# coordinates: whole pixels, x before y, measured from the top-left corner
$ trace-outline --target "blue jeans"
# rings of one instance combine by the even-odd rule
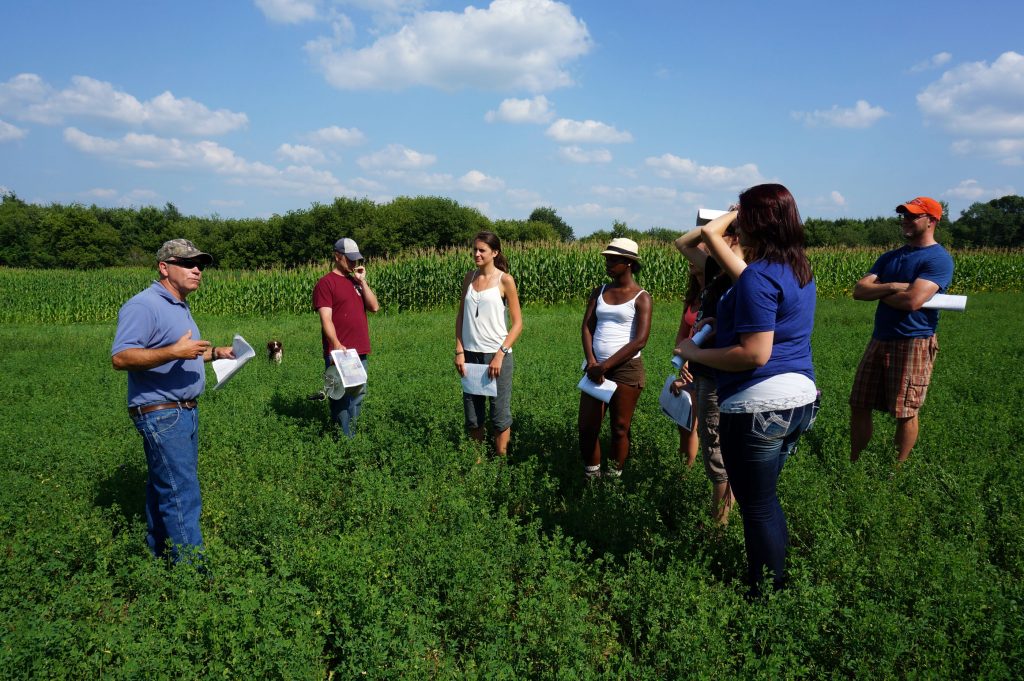
[[[147,542],[153,555],[159,557],[165,555],[168,540],[172,543],[171,556],[176,563],[191,552],[202,553],[203,540],[199,525],[201,502],[198,475],[198,407],[194,409],[165,409],[133,418],[134,424],[143,439],[148,468],[146,495]]]
[[[344,434],[350,438],[354,437],[355,425],[361,412],[362,404],[367,393],[367,383],[350,390],[339,400],[329,398],[331,418],[338,424]],[[364,371],[367,371],[367,360],[365,356],[360,356]],[[325,359],[325,368],[330,367],[333,361],[328,355]]]
[[[787,457],[794,452],[799,438],[813,424],[818,408],[818,401],[795,408],[748,414],[721,414],[719,428],[723,458],[733,494],[740,506],[748,564],[748,581],[754,594],[759,593],[763,570],[767,569],[777,590],[783,586],[786,548],[788,541],[786,521],[777,493],[777,482]]]

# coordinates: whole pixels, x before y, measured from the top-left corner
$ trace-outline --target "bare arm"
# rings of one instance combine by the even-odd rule
[[[371,313],[376,313],[380,308],[377,298],[375,294],[366,281],[366,274],[365,267],[361,266],[353,270],[352,277],[356,280],[363,299],[365,309]]]
[[[518,296],[518,291],[514,279],[507,274],[501,278],[502,294],[506,297],[511,325],[503,345],[507,348],[511,348],[518,338],[521,333],[523,326],[520,302]]]
[[[774,339],[774,331],[739,334],[739,344],[723,348],[700,348],[690,340],[686,340],[675,350],[683,359],[695,361],[723,371],[738,372],[757,368],[765,365],[771,356]]]
[[[916,278],[905,291],[897,292],[882,298],[881,302],[896,309],[907,311],[917,311],[938,292],[939,288],[938,284],[922,278]]]
[[[455,326],[455,350],[454,363],[456,368],[460,375],[465,376],[465,363],[464,348],[462,340],[464,311],[466,294],[473,277],[473,271],[469,271],[464,278],[457,316]]]
[[[121,351],[112,356],[112,365],[115,370],[136,371],[142,371],[151,369],[171,361],[182,359],[194,359],[202,356],[206,362],[208,354],[212,359],[213,347],[209,342],[204,340],[191,340],[192,333],[190,329],[174,343],[160,348],[128,348]]]
[[[339,340],[336,333],[333,322],[333,312],[331,307],[321,307],[316,310],[320,317],[322,330],[328,341],[328,350],[330,351],[347,349]]]
[[[858,281],[855,285],[853,292],[853,296],[854,300],[869,301],[879,300],[895,294],[906,291],[911,285],[905,282],[895,282],[883,283],[879,281],[876,274],[870,273]]]
[[[674,241],[674,245],[686,259],[692,263],[701,270],[704,269],[706,260],[708,256],[707,252],[697,247],[701,242],[701,227],[696,227],[682,235]]]
[[[731,246],[725,241],[724,236],[726,229],[734,223],[738,213],[734,210],[716,218],[701,228],[702,237],[711,254],[733,281],[737,280],[747,265],[744,260],[732,250]]]
[[[581,337],[583,350],[586,361],[588,367],[598,364],[593,353],[593,335],[596,329],[596,315],[595,315],[597,296],[600,295],[601,287],[597,287],[592,292],[589,298],[583,319],[581,331]]]

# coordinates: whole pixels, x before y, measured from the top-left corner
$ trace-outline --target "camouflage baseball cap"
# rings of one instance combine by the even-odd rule
[[[213,260],[211,255],[201,251],[190,241],[186,239],[174,239],[164,243],[156,253],[157,262],[165,262],[171,260],[192,260],[211,264]]]

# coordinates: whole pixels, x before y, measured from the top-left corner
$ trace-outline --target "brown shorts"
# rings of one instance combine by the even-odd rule
[[[635,357],[621,364],[605,373],[604,377],[618,384],[630,386],[641,389],[645,388],[645,372],[643,363],[641,357]]]
[[[856,372],[849,402],[852,407],[867,408],[890,413],[896,418],[907,418],[915,416],[925,400],[935,358],[938,352],[938,344],[935,335],[927,338],[913,338],[888,341],[870,340]]]

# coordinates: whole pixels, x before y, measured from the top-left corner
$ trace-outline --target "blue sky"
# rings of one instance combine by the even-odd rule
[[[142,206],[172,202],[185,214],[262,218],[344,195],[384,202],[401,195],[444,195],[478,208],[491,218],[525,218],[537,205],[553,206],[580,236],[622,220],[635,228],[691,226],[699,207],[724,208],[748,185],[778,181],[791,188],[805,217],[866,217],[891,213],[895,204],[921,194],[948,201],[954,219],[969,204],[1024,190],[1024,2],[751,2],[486,0],[261,0],[224,2],[38,1],[7,5],[0,29],[0,188],[31,202]]]

